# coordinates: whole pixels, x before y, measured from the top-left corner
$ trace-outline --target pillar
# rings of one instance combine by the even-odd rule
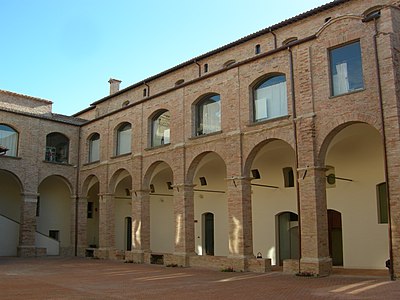
[[[132,209],[131,213],[132,217],[132,249],[131,253],[126,256],[130,258],[129,259],[135,262],[143,263],[145,254],[150,252],[150,199],[149,190],[133,190],[132,193]]]
[[[17,251],[17,256],[23,257],[36,256],[35,236],[36,230],[36,217],[37,197],[40,195],[36,193],[23,193],[22,196],[20,225],[19,244]]]
[[[236,178],[228,179],[227,186],[228,215],[229,225],[229,257],[245,258],[254,257],[253,250],[252,223],[251,187],[249,178],[238,177]]]
[[[174,185],[174,212],[176,229],[175,236],[175,246],[174,255],[176,260],[175,263],[184,266],[189,266],[189,257],[195,254],[194,214],[194,194],[193,189],[194,185],[184,184]]]
[[[332,268],[332,262],[329,256],[328,231],[327,208],[325,184],[326,180],[325,167],[319,164],[315,143],[315,122],[314,117],[299,119],[297,132],[298,136],[298,153],[299,167],[298,171],[299,199],[300,228],[301,246],[300,272],[308,275],[323,276],[330,275]]]
[[[99,248],[95,255],[99,258],[108,258],[110,255],[110,251],[113,251],[115,247],[115,223],[114,194],[100,194],[99,197]]]

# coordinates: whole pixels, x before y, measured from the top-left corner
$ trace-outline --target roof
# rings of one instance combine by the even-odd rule
[[[270,32],[281,28],[302,20],[314,15],[342,4],[352,0],[335,0],[328,3],[298,15],[266,28],[244,37],[238,40],[196,57],[164,71],[143,80],[127,87],[117,92],[107,96],[103,98],[92,103],[91,106],[94,106],[107,100],[115,96],[137,87],[158,78],[175,71],[181,68],[192,64],[195,62],[211,56],[243,43],[260,36]],[[89,108],[73,115],[77,115],[90,109]]]
[[[53,104],[53,102],[49,100],[44,99],[31,96],[23,94],[16,93],[14,92],[3,90],[0,89],[0,93],[12,96],[16,96],[21,97],[28,99],[33,100],[40,102],[42,102],[46,104]]]
[[[51,121],[63,123],[72,125],[79,126],[87,122],[87,120],[82,119],[71,116],[67,116],[59,114],[52,113],[46,114],[37,114],[10,109],[4,108],[0,108],[0,111],[4,111],[32,117]]]

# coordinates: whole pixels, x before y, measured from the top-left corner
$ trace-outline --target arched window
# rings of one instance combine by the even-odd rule
[[[69,149],[69,139],[64,135],[60,133],[54,132],[56,133],[51,133],[46,136],[46,147],[45,160],[49,162],[66,163],[68,163]]]
[[[280,75],[271,77],[255,86],[253,93],[254,101],[254,120],[255,122],[274,118],[282,116],[287,115],[288,112],[287,107],[287,96],[286,79],[285,75]]]
[[[220,99],[220,95],[213,94],[215,95],[210,95],[200,100],[196,106],[196,135],[198,136],[220,131],[221,129],[221,112]]]
[[[170,112],[168,111],[163,111],[155,116],[152,120],[152,133],[151,146],[154,147],[170,143]]]
[[[95,162],[100,160],[100,135],[97,133],[93,133],[89,139],[89,154],[88,158],[89,162]]]
[[[117,140],[116,151],[116,155],[120,155],[128,153],[132,152],[131,151],[131,124],[129,123],[122,123],[117,130]]]
[[[9,156],[17,156],[18,140],[18,132],[9,126],[2,124],[0,124],[0,148],[1,152],[0,155]]]

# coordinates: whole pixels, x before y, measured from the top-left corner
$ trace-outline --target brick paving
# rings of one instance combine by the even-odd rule
[[[171,268],[155,265],[144,265],[125,263],[117,261],[76,258],[8,258],[0,257],[0,299],[233,299],[294,299],[400,299],[400,281],[390,281],[386,272],[348,271],[341,271],[331,276],[322,278],[310,278],[300,277],[284,274],[278,271],[262,274],[250,273],[224,272],[193,268]]]

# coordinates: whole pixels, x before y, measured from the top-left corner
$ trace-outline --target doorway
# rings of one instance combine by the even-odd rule
[[[332,261],[333,266],[343,266],[343,255],[342,232],[342,226],[341,213],[335,210],[328,209],[328,225],[329,247],[329,251]]]
[[[205,254],[208,255],[214,255],[214,214],[209,212],[203,214],[203,220],[204,246]]]
[[[285,212],[278,215],[278,234],[279,264],[283,266],[283,261],[286,259],[299,259],[299,240],[298,219],[298,215],[294,213],[290,212]]]

